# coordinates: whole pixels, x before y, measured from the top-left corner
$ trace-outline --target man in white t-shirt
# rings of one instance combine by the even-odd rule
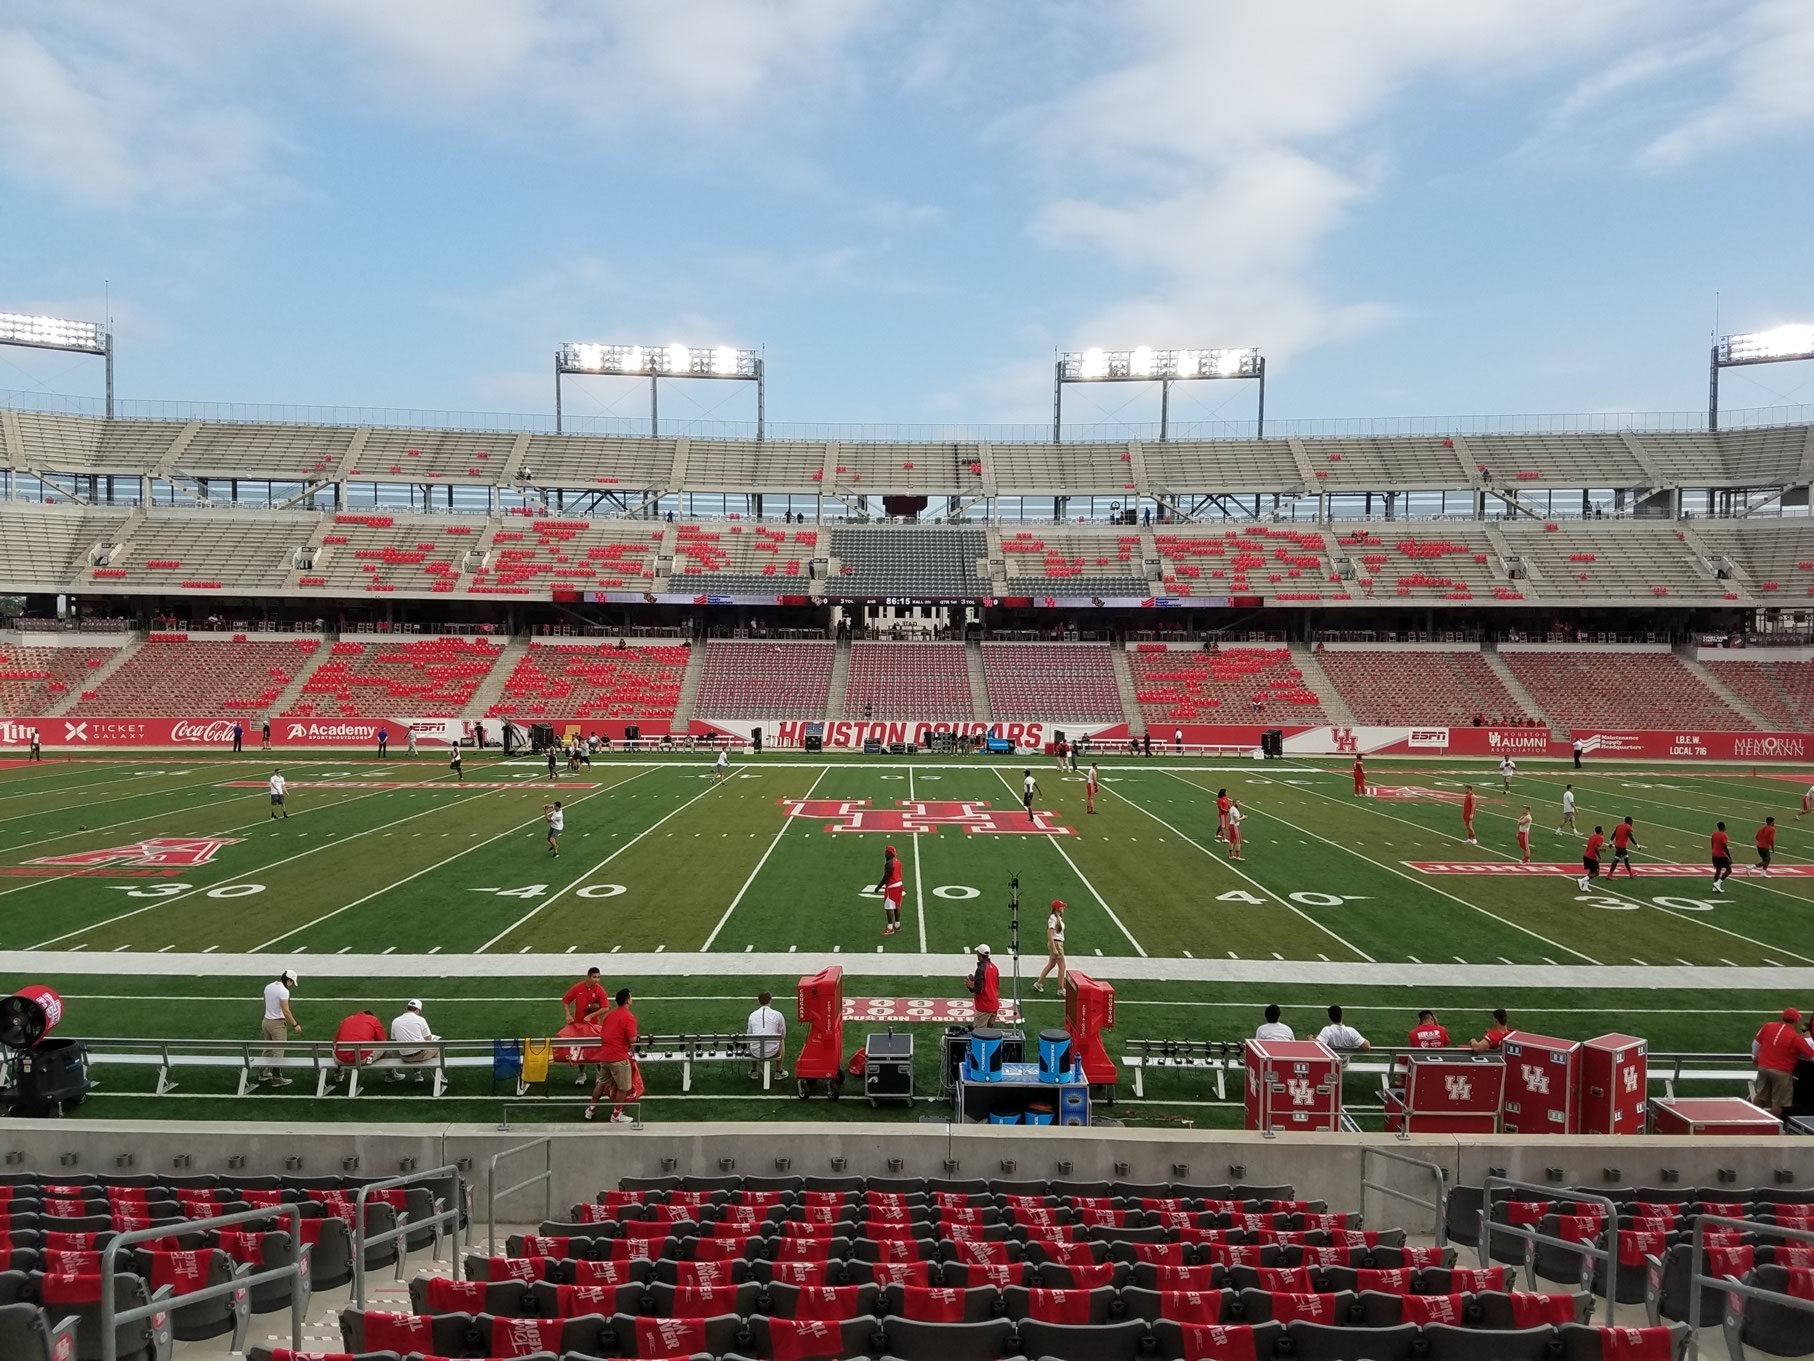
[[[714,782],[722,782],[728,775],[728,748],[722,746],[718,752],[714,769]]]
[[[1499,767],[1502,779],[1502,788],[1509,793],[1516,771],[1515,762],[1510,755],[1503,757]]]
[[[762,1060],[772,1060],[774,1064],[772,1075],[776,1080],[788,1077],[784,1065],[786,1022],[784,1015],[772,1006],[772,995],[767,990],[759,993],[758,1006],[748,1017],[746,1034],[752,1038],[750,1078],[755,1081],[760,1077]]]
[[[1567,784],[1562,795],[1562,820],[1558,830],[1579,834],[1575,822],[1576,812],[1576,797],[1571,784]]]
[[[269,790],[271,810],[270,817],[275,820],[280,816],[287,820],[288,815],[285,803],[287,791],[287,783],[280,770],[274,770],[269,780]]]
[[[415,723],[408,723],[406,727],[406,749],[409,756],[414,757],[418,754],[417,747],[417,732]]]
[[[1066,906],[1063,900],[1055,899],[1051,903],[1047,926],[1048,958],[1033,986],[1035,992],[1044,993],[1044,982],[1049,973],[1056,971],[1057,976],[1056,987],[1060,996],[1064,994],[1066,964],[1065,953],[1065,927],[1064,914]]]
[[[564,812],[561,801],[557,800],[544,807],[544,814],[547,824],[547,842],[550,854],[554,859],[559,857],[559,838],[564,829]]]
[[[1295,1041],[1293,1029],[1280,1021],[1280,1007],[1276,1004],[1269,1004],[1264,1011],[1264,1022],[1255,1030],[1254,1039],[1264,1041]]]
[[[1797,820],[1807,815],[1810,811],[1814,811],[1814,784],[1805,792],[1801,804],[1801,808],[1797,815]]]
[[[1023,804],[1030,822],[1035,821],[1034,802],[1039,789],[1038,785],[1030,769],[1024,771],[1023,786]]]
[[[1331,1005],[1328,1009],[1329,1023],[1317,1034],[1317,1039],[1338,1054],[1345,1065],[1348,1055],[1354,1052],[1365,1052],[1370,1050],[1370,1043],[1358,1031],[1344,1023],[1342,1009],[1339,1005]]]
[[[264,1051],[264,1058],[273,1061],[282,1056],[282,1049],[273,1043],[285,1038],[289,1031],[301,1032],[302,1027],[295,1019],[289,1004],[292,989],[297,985],[297,977],[293,971],[286,970],[264,988],[264,1001],[262,1035],[268,1046]],[[291,1081],[283,1076],[278,1068],[273,1065],[267,1068],[262,1081],[274,1087],[292,1086]]]
[[[406,1010],[393,1020],[390,1027],[390,1039],[398,1047],[397,1056],[403,1064],[420,1065],[433,1064],[438,1052],[431,1048],[409,1048],[430,1044],[440,1039],[432,1031],[423,1014],[423,1003],[418,999],[410,999],[406,1005]],[[400,1082],[404,1080],[403,1072],[393,1070],[388,1077],[391,1082]],[[418,1084],[425,1082],[425,1074],[419,1071],[414,1076]]]

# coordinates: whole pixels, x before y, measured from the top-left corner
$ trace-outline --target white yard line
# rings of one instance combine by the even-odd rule
[[[682,803],[607,855],[595,865],[552,894],[547,900],[533,908],[504,930],[479,947],[477,953],[485,952],[578,886],[674,816],[722,786],[714,782],[698,794]],[[632,781],[624,781],[610,788],[617,788]],[[663,768],[651,765],[651,769]]]
[[[795,819],[784,815],[780,828],[700,948],[700,954],[709,951],[720,933],[743,898]],[[802,798],[810,799],[813,792],[831,768],[827,766],[820,773]]]
[[[921,954],[927,951],[927,931],[924,900],[924,891],[921,859],[920,836],[916,833],[910,837],[914,860],[914,876],[919,947]],[[909,803],[915,802],[913,766],[908,766]]]
[[[1459,905],[1496,921],[1558,950],[1594,965],[1601,963],[1591,956],[1555,941],[1496,913],[1480,907],[1427,881],[1372,858],[1306,828],[1293,828],[1323,843],[1353,856],[1403,880],[1416,884]],[[1306,789],[1293,787],[1294,792],[1305,793],[1340,804],[1344,801]],[[1260,815],[1288,827],[1293,825],[1275,815],[1260,811]],[[1207,792],[1204,787],[1178,776],[1181,782]]]
[[[1223,866],[1273,900],[1337,942],[1364,961],[1373,963],[1373,957],[1280,895],[1271,891],[1234,862],[1221,860],[1209,849],[1160,816],[1116,790],[1106,789],[1130,806],[1145,814],[1197,849],[1219,865]]]
[[[1070,868],[1072,872],[1126,939],[1140,957],[1147,958],[1147,952],[1092,883],[1083,873],[1055,837],[1047,836],[1042,839],[1048,841]],[[999,768],[994,771],[1013,797],[1016,791]]]

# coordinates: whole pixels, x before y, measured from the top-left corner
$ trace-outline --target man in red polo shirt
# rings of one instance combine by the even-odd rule
[[[566,1023],[571,1024],[597,1024],[608,1006],[608,996],[602,985],[600,968],[592,965],[584,978],[568,989],[562,999]],[[586,1085],[586,1067],[581,1063],[574,1086]]]
[[[1501,1048],[1504,1040],[1512,1031],[1505,1008],[1496,1008],[1492,1014],[1492,1024],[1487,1028],[1483,1037],[1471,1043],[1470,1048],[1476,1053],[1498,1052]]]
[[[637,1022],[630,1008],[632,992],[625,986],[616,993],[614,1009],[605,1016],[600,1028],[600,1052],[602,1073],[582,1118],[593,1121],[598,1105],[606,1090],[610,1089],[613,1106],[610,1122],[616,1124],[634,1123],[623,1111],[623,1103],[633,1098],[634,1089],[634,1066],[632,1060],[632,1048],[638,1036]]]
[[[1795,1007],[1784,1008],[1780,1020],[1764,1024],[1751,1046],[1758,1072],[1753,1093],[1754,1104],[1766,1107],[1780,1120],[1793,1097],[1793,1071],[1798,1060],[1804,1058],[1814,1059],[1814,1043],[1798,1029],[1802,1014]]]
[[[365,1046],[386,1044],[387,1037],[383,1022],[369,1010],[348,1015],[340,1024],[335,1033],[334,1059],[341,1069],[369,1065],[380,1055],[380,1049]],[[338,1081],[340,1074],[337,1070],[334,1080]]]
[[[993,1027],[1000,1009],[999,970],[992,960],[990,946],[980,943],[975,950],[976,968],[973,974],[965,979],[965,987],[973,996],[974,1013],[973,1026],[978,1027]]]

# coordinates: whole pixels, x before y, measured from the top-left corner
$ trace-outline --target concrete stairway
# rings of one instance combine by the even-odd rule
[[[828,690],[827,708],[825,716],[827,721],[832,721],[843,715],[847,692],[850,667],[851,643],[848,638],[840,638],[836,643]]]
[[[1677,655],[1685,667],[1704,683],[1723,703],[1741,715],[1755,727],[1761,730],[1770,730],[1778,726],[1752,704],[1730,688],[1706,667],[1684,651],[1678,651]]]
[[[1306,644],[1293,640],[1289,645],[1294,664],[1302,673],[1302,681],[1305,687],[1317,695],[1325,714],[1337,725],[1352,726],[1356,721],[1352,712],[1332,680],[1322,667]]]
[[[1111,650],[1114,673],[1123,710],[1131,731],[1137,728],[1144,732],[1145,721],[1137,696],[1137,690],[1125,646],[1113,646]]]
[[[271,715],[281,715],[291,710],[301,699],[304,684],[317,667],[329,658],[334,639],[329,637],[323,637],[318,648],[303,659],[289,683],[264,711]],[[248,728],[257,724],[248,719]]]
[[[694,713],[704,661],[704,644],[696,641],[690,652],[674,714],[670,721],[671,731],[684,734],[688,729]]]
[[[1483,646],[1480,655],[1525,712],[1549,727],[1553,735],[1567,737],[1566,730],[1559,728],[1556,723],[1537,702],[1532,694],[1515,675],[1494,649],[1489,646]]]
[[[980,645],[976,640],[966,642],[965,652],[974,713],[977,718],[985,722],[993,722],[993,717],[983,667]]]
[[[85,675],[81,686],[73,689],[45,710],[44,717],[59,717],[67,714],[80,702],[83,690],[95,690],[122,667],[144,644],[144,639],[136,634],[134,640],[121,648],[99,668]]]
[[[512,636],[507,642],[502,653],[475,691],[468,706],[469,711],[478,715],[484,715],[503,698],[505,687],[519,661],[528,654],[531,636],[525,633]]]

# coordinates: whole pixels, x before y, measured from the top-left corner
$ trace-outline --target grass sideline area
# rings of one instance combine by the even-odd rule
[[[1038,972],[1047,902],[1065,899],[1072,967],[1113,960],[1120,1013],[1109,1051],[1134,1038],[1239,1038],[1273,999],[1303,1033],[1333,1000],[1376,1042],[1400,1043],[1420,1007],[1436,1007],[1458,1039],[1479,1034],[1494,1005],[1527,1028],[1582,1038],[1618,1029],[1646,1036],[1655,1051],[1743,1052],[1759,1024],[1789,1002],[1814,961],[1804,922],[1814,888],[1811,823],[1795,819],[1808,770],[1526,763],[1507,794],[1492,763],[1435,758],[1369,762],[1369,793],[1355,797],[1347,759],[1272,761],[1102,754],[1098,813],[1086,813],[1082,777],[1032,758],[739,755],[720,784],[706,754],[605,756],[576,772],[474,752],[461,782],[426,748],[421,755],[126,753],[0,765],[0,950],[8,953],[7,988],[47,981],[69,997],[65,1035],[255,1039],[260,979],[291,965],[305,977],[294,1002],[311,1038],[328,1038],[345,1012],[369,1003],[387,1021],[413,995],[447,1038],[545,1034],[555,1029],[567,958],[635,988],[645,1031],[738,1030],[762,985],[789,1011],[796,976],[842,962],[850,997],[958,997],[968,951],[986,939],[1006,967],[1009,879],[1019,876],[1024,972]],[[677,1070],[650,1071],[651,1118],[874,1118],[866,1103],[754,1097],[741,1073],[703,1076],[683,1099]],[[224,1074],[184,1072],[176,1097],[132,1096],[142,1073],[112,1068],[90,1109],[101,1115],[207,1118],[246,1113]],[[1575,785],[1581,831],[1632,815],[1638,830],[1637,875],[1578,890],[1580,837],[1557,831],[1561,790]],[[1149,1080],[1149,1103],[1119,1102],[1118,1119],[1238,1124],[1240,1107],[1203,1105],[1202,1077],[1171,1073]],[[1707,835],[1723,817],[1743,868],[1758,824],[1778,818],[1778,876],[1741,876],[1711,893]],[[907,879],[903,933],[883,939],[876,884],[886,841],[899,846]],[[380,1094],[311,1105],[310,1118],[396,1118],[423,1103]],[[1248,809],[1246,857],[1233,863],[1215,838],[1215,793],[1224,787]],[[461,1073],[435,1119],[496,1118],[477,1075]],[[914,1026],[920,1094],[936,1092],[937,1025]],[[359,979],[312,972],[311,960],[345,954],[393,959]],[[1527,803],[1535,816],[1533,859],[1556,872],[1518,870],[1515,819]],[[751,977],[728,957],[793,952],[799,970]],[[542,806],[560,797],[569,814],[560,859],[547,855]],[[1478,845],[1461,844],[1459,797],[1470,780],[1479,794]],[[289,820],[271,820],[265,781],[274,765],[290,780]],[[1660,968],[1705,971],[1705,986],[1629,987]],[[179,977],[156,972],[159,953],[222,960]],[[1032,823],[1017,805],[1022,770],[1041,785]],[[1032,998],[1030,1027],[1057,1023],[1059,1003]],[[1599,969],[1619,969],[1619,987],[1594,983]],[[847,1022],[847,1051],[868,1026]],[[1755,981],[1780,969],[1782,991]]]

